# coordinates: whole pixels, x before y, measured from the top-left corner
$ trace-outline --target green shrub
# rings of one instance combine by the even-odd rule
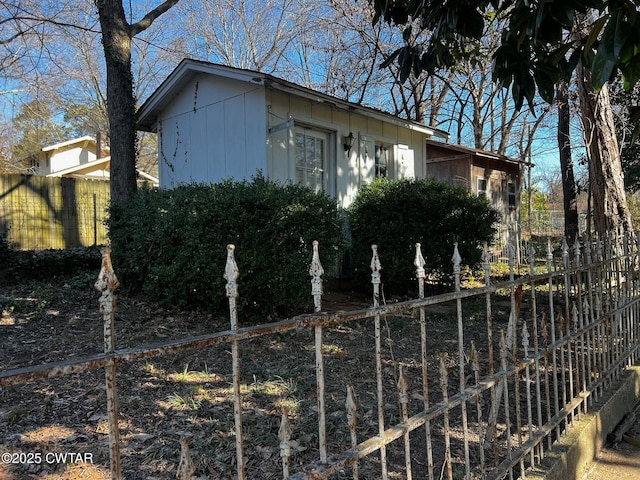
[[[67,278],[87,273],[93,275],[97,278],[101,263],[101,255],[98,247],[82,247],[70,249],[58,250],[26,251],[14,250],[5,242],[0,241],[0,282],[6,284],[18,283],[33,280],[47,281],[56,278]]]
[[[153,299],[163,304],[223,313],[227,311],[223,274],[226,261],[226,244],[235,244],[239,276],[240,307],[250,306],[263,313],[290,313],[303,302],[310,302],[310,284],[309,269],[313,239],[320,242],[321,261],[327,271],[334,267],[345,242],[342,221],[335,201],[324,194],[317,194],[307,188],[295,185],[283,186],[257,176],[250,182],[227,181],[212,185],[199,184],[183,185],[171,190],[140,190],[132,201],[112,207],[109,224],[114,268],[124,287],[144,291]]]
[[[371,244],[377,244],[382,266],[382,279],[387,293],[404,294],[410,289],[415,289],[415,268],[413,264],[416,243],[421,243],[427,271],[444,280],[452,274],[452,257],[456,241],[464,265],[475,267],[481,262],[481,247],[483,242],[492,243],[495,233],[494,223],[499,219],[498,213],[490,207],[486,199],[474,196],[462,188],[455,187],[429,180],[393,180],[380,179],[360,190],[348,212],[352,238],[352,260],[354,275],[360,285],[370,281]]]
[[[3,265],[7,265],[9,261],[10,255],[10,250],[8,242],[6,238],[2,235],[0,235],[0,264]]]

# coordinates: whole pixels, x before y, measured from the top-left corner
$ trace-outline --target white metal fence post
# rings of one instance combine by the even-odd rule
[[[238,341],[234,338],[231,343],[232,349],[232,359],[234,402],[235,433],[236,435],[236,456],[238,480],[245,480],[245,475],[243,445],[242,410],[240,375],[240,365]],[[239,276],[239,271],[235,259],[235,246],[230,243],[227,247],[227,257],[225,271],[223,277],[227,281],[226,288],[226,295],[228,299],[230,316],[231,330],[235,332],[238,328],[238,316],[237,305],[238,289],[237,280]]]
[[[466,380],[465,365],[466,357],[464,349],[464,330],[463,323],[462,300],[460,296],[457,296],[456,301],[457,316],[458,336],[459,384],[460,393],[464,392],[466,385]],[[467,409],[467,404],[464,400],[461,405],[465,466],[466,478],[470,478],[470,458],[468,432]],[[459,294],[461,287],[461,265],[462,259],[458,247],[457,241],[454,245],[454,251],[452,259],[453,265],[453,271],[455,279],[455,291]]]
[[[423,400],[424,412],[429,411],[428,358],[426,320],[425,307],[421,305],[420,310],[421,359],[422,382],[423,392]],[[418,290],[419,298],[423,299],[425,295],[424,288],[424,283],[426,276],[425,265],[426,263],[421,250],[421,243],[415,243],[416,253],[414,264],[416,271],[416,276],[418,283]],[[433,453],[431,431],[431,424],[430,420],[425,420],[425,432],[427,451],[427,460],[428,476],[429,480],[433,480],[434,476]]]
[[[196,469],[191,457],[188,442],[188,437],[184,436],[180,440],[181,452],[177,475],[176,475],[178,480],[191,480],[194,473]]]
[[[101,294],[99,302],[104,324],[104,352],[108,354],[115,352],[115,339],[114,320],[116,305],[116,297],[114,293],[119,283],[112,266],[110,255],[111,249],[107,247],[102,249],[102,263],[100,273],[94,286]],[[105,366],[105,375],[108,419],[109,427],[110,464],[112,480],[121,480],[120,450],[120,441],[118,415],[116,369],[115,363],[111,362]]]
[[[376,371],[377,385],[378,423],[378,429],[380,438],[384,437],[385,426],[384,413],[383,380],[383,375],[381,354],[381,340],[380,313],[374,314],[375,340]],[[371,272],[371,281],[373,288],[373,307],[378,308],[379,304],[381,277],[380,272],[382,268],[378,254],[378,248],[375,244],[371,246],[372,250],[372,257],[370,265]],[[386,455],[386,448],[383,444],[380,449],[381,470],[382,480],[388,479]]]
[[[318,426],[320,460],[322,464],[327,463],[328,457],[326,434],[325,387],[324,363],[322,350],[323,340],[323,331],[322,326],[318,325],[314,327],[315,339],[315,356],[317,388]],[[313,241],[313,253],[309,273],[312,278],[311,282],[312,286],[311,292],[314,299],[314,312],[319,313],[322,308],[321,304],[322,300],[322,277],[324,270],[319,259],[318,241]]]
[[[345,404],[347,416],[347,420],[350,432],[352,449],[355,451],[358,444],[357,437],[357,402],[355,392],[352,385],[348,383],[347,388],[347,395]],[[353,480],[359,480],[359,471],[358,460],[356,459],[353,464],[352,468]]]
[[[289,478],[289,468],[291,453],[291,448],[290,443],[291,432],[288,420],[288,412],[286,410],[282,412],[281,421],[278,434],[278,438],[280,442],[280,455],[282,459],[283,479],[286,480]]]

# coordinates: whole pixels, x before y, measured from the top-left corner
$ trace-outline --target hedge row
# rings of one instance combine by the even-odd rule
[[[109,225],[113,264],[122,284],[144,292],[160,303],[185,308],[224,311],[226,301],[224,273],[227,244],[234,244],[240,276],[238,282],[240,290],[239,305],[264,313],[289,313],[309,299],[310,291],[309,265],[313,240],[320,241],[322,260],[327,270],[336,264],[345,244],[343,221],[335,201],[326,196],[297,185],[282,186],[257,176],[251,181],[234,182],[230,181],[212,185],[199,184],[183,185],[171,190],[141,190],[131,202],[111,208]]]
[[[457,243],[464,265],[475,269],[480,263],[483,242],[490,244],[494,241],[499,214],[490,206],[485,198],[476,196],[464,189],[429,180],[395,180],[379,179],[371,185],[361,188],[349,210],[349,222],[352,238],[352,255],[353,273],[359,283],[366,281],[370,273],[371,244],[377,244],[382,264],[382,280],[387,293],[402,295],[415,288],[415,267],[413,263],[416,242],[421,244],[427,272],[442,281],[451,280],[454,243]]]
[[[279,185],[260,176],[250,181],[184,185],[172,190],[141,190],[132,201],[112,208],[109,225],[114,266],[123,286],[144,292],[161,304],[220,312],[226,309],[224,270],[227,244],[235,244],[239,270],[240,306],[253,309],[262,315],[272,313],[289,314],[310,299],[309,267],[313,240],[319,240],[322,262],[327,272],[335,271],[346,248],[344,215],[331,198],[297,185]],[[443,278],[450,274],[453,245],[456,241],[465,264],[473,266],[480,262],[480,245],[492,240],[498,215],[484,199],[471,195],[463,189],[425,180],[378,181],[361,189],[347,214],[351,243],[349,252],[351,272],[362,286],[370,283],[371,244],[377,244],[383,264],[382,278],[386,293],[403,295],[412,286],[415,268],[412,263],[415,242],[421,243],[429,272]]]

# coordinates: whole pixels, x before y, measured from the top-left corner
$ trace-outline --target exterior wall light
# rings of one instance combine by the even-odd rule
[[[345,136],[343,140],[344,140],[343,146],[345,151],[350,153],[352,146],[353,146],[354,136],[352,132],[350,132],[348,136]]]

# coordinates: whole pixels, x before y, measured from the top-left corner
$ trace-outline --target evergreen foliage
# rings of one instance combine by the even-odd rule
[[[427,272],[443,279],[450,278],[452,271],[451,259],[456,241],[464,265],[475,267],[481,263],[481,248],[484,242],[492,243],[496,232],[494,225],[499,219],[499,213],[491,208],[485,198],[476,197],[464,189],[429,180],[394,180],[378,179],[372,185],[361,188],[349,210],[354,275],[361,286],[370,279],[371,244],[377,244],[382,266],[382,278],[386,293],[405,294],[408,289],[415,289],[415,267],[413,263],[416,243],[421,243]]]
[[[304,302],[310,302],[310,286],[309,265],[311,260],[313,240],[319,240],[321,259],[326,271],[330,271],[336,264],[345,243],[343,222],[335,200],[298,185],[281,185],[259,176],[249,181],[227,181],[217,184],[197,184],[183,185],[171,190],[142,189],[128,202],[112,206],[109,224],[114,268],[124,288],[143,291],[162,304],[185,308],[201,309],[224,314],[227,310],[224,274],[227,244],[234,244],[240,276],[238,280],[240,308],[248,306],[265,315],[272,313],[289,314]]]
[[[58,143],[67,139],[70,129],[54,120],[56,114],[45,101],[38,100],[34,100],[22,106],[21,111],[17,114],[13,120],[13,124],[18,134],[18,140],[14,146],[12,155],[15,160],[19,160],[36,153],[42,148],[46,146]]]

